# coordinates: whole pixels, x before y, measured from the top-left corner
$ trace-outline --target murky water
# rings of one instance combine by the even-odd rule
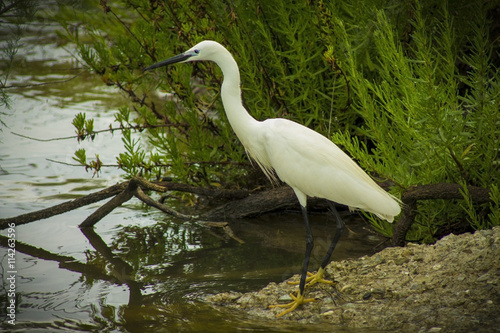
[[[219,232],[195,223],[181,222],[152,209],[146,209],[137,201],[131,201],[99,222],[94,230],[84,233],[76,226],[98,207],[99,203],[61,215],[16,227],[16,311],[15,326],[10,325],[6,316],[8,264],[7,247],[3,242],[0,248],[2,287],[0,291],[0,327],[13,332],[174,332],[289,331],[328,332],[339,327],[305,326],[281,320],[263,321],[229,310],[211,308],[201,301],[205,295],[227,291],[249,291],[261,288],[272,281],[278,282],[299,272],[304,250],[304,233],[300,214],[269,215],[256,219],[230,222],[234,233],[246,243],[241,244]],[[104,163],[113,164],[117,154],[124,150],[119,136],[99,135],[94,142],[77,143],[75,139],[41,142],[18,136],[13,133],[43,139],[75,135],[71,122],[76,113],[85,112],[96,120],[95,129],[105,129],[112,123],[115,109],[125,101],[118,92],[103,85],[97,77],[85,73],[67,82],[10,89],[12,108],[2,119],[7,125],[0,134],[0,217],[10,217],[48,207],[111,185],[119,181],[122,174],[119,170],[107,168],[95,179],[82,168],[53,162],[73,163],[72,157],[76,148],[85,147],[88,158],[97,152]],[[71,45],[59,46],[52,27],[41,27],[24,38],[18,65],[9,84],[37,84],[68,79],[76,75]],[[352,232],[346,233],[332,257],[338,260],[374,252],[380,241],[363,222],[351,221],[348,225]],[[316,245],[311,266],[315,270],[329,243],[335,226],[331,217],[318,215],[311,218]]]

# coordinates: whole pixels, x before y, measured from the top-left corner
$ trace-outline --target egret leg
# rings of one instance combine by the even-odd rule
[[[321,265],[316,274],[308,273],[308,278],[306,279],[307,285],[305,286],[309,287],[317,283],[334,284],[334,282],[329,280],[325,280],[323,277],[326,267],[330,261],[331,256],[341,236],[342,231],[345,225],[338,212],[335,206],[331,201],[327,201],[330,208],[334,215],[336,222],[336,229],[334,237],[326,254],[324,257]]]
[[[334,237],[330,246],[325,256],[321,265],[321,268],[324,270],[328,264],[330,260],[332,254],[341,236],[342,231],[345,226],[345,225],[338,212],[335,206],[331,201],[327,201],[329,206],[333,213],[335,217],[336,221],[336,231]]]
[[[313,238],[308,219],[307,208],[301,205],[302,214],[305,227],[306,231],[306,250],[299,285],[299,289],[297,292],[297,296],[290,294],[293,300],[293,301],[287,304],[270,305],[269,307],[272,308],[279,307],[288,309],[279,314],[277,317],[280,317],[294,310],[301,304],[315,301],[315,298],[304,299],[304,291],[306,282],[306,278],[308,274],[307,271],[311,253],[314,245]]]

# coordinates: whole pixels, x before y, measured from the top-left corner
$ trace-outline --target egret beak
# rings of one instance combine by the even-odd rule
[[[192,54],[187,53],[183,53],[178,55],[177,55],[168,59],[161,61],[146,68],[142,71],[148,71],[157,68],[165,66],[176,63],[181,62],[186,60],[192,56]]]

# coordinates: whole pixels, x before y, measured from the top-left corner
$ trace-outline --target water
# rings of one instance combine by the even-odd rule
[[[135,199],[110,214],[97,224],[94,230],[83,233],[77,226],[102,203],[96,203],[62,215],[16,227],[16,326],[9,325],[6,318],[8,256],[5,243],[0,248],[3,288],[0,292],[1,327],[12,332],[217,332],[243,331],[284,332],[290,331],[325,332],[340,328],[312,325],[304,326],[282,320],[264,321],[230,310],[212,308],[201,301],[205,295],[228,291],[246,292],[259,289],[271,282],[279,282],[299,272],[304,250],[304,233],[300,214],[276,214],[250,220],[230,221],[234,233],[246,242],[242,245],[222,232],[196,224],[173,219],[153,209],[146,209]],[[78,143],[75,139],[41,142],[19,136],[14,133],[42,139],[65,137],[75,135],[71,122],[76,113],[86,112],[89,117],[95,117],[95,129],[106,129],[113,121],[116,108],[127,101],[117,91],[103,85],[98,77],[85,73],[67,82],[10,89],[12,108],[2,119],[7,125],[0,134],[0,217],[10,217],[48,207],[105,188],[121,180],[122,174],[118,169],[105,168],[97,179],[82,168],[54,162],[74,163],[72,157],[76,148],[86,148],[88,158],[97,153],[105,164],[114,164],[116,155],[124,150],[120,138],[107,134],[97,136],[94,142]],[[55,27],[42,26],[23,37],[20,53],[21,65],[17,65],[9,84],[37,84],[68,79],[76,75],[71,45],[59,45],[54,33]],[[374,252],[380,241],[362,221],[351,221],[347,226],[352,229],[340,242],[332,259],[351,258]],[[316,247],[313,252],[312,269],[316,269],[329,244],[335,226],[331,216],[317,215],[311,218]]]

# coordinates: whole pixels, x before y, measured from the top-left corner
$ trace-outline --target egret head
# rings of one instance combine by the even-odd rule
[[[194,46],[185,52],[165,60],[159,62],[148,67],[143,70],[146,71],[160,67],[165,66],[176,63],[180,63],[196,61],[214,61],[217,59],[217,55],[221,50],[225,50],[225,48],[217,42],[213,41],[206,40],[199,43]]]

